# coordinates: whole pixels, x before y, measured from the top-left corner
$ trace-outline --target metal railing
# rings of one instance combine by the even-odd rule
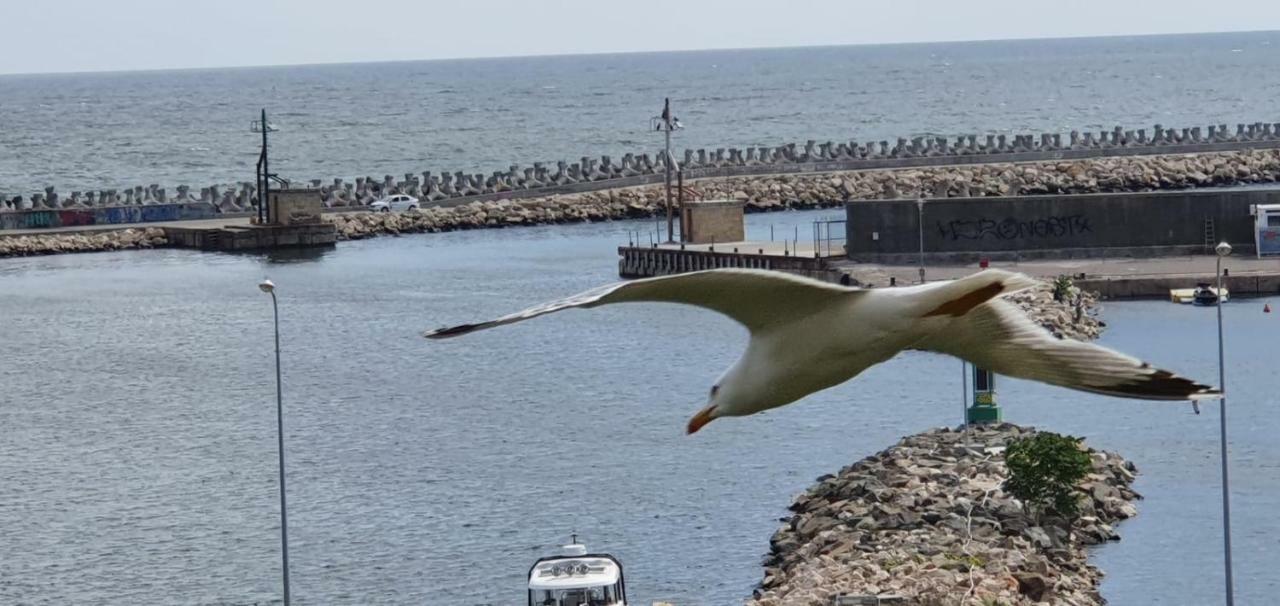
[[[813,222],[813,240],[815,254],[825,257],[840,255],[844,254],[844,247],[846,242],[847,232],[846,227],[847,219],[820,219]]]

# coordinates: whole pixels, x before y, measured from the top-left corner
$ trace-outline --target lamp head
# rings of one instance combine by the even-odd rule
[[[272,293],[275,287],[274,283],[270,279],[265,279],[257,285],[264,293]]]
[[[1225,257],[1230,255],[1232,251],[1232,248],[1227,242],[1223,241],[1216,245],[1215,250],[1216,254],[1221,257]]]

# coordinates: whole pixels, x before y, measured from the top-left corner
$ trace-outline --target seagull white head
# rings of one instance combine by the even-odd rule
[[[708,404],[693,416],[688,423],[687,428],[687,434],[692,434],[697,432],[704,426],[719,416],[718,404],[717,401],[720,390],[720,384],[712,385],[708,399]]]
[[[265,279],[258,284],[259,288],[265,293],[272,293],[275,287],[274,283],[270,279]]]
[[[734,364],[710,389],[707,404],[690,419],[687,426],[687,434],[693,434],[716,418],[749,415],[786,404],[795,399],[788,396],[774,385],[776,377],[767,365],[762,365],[749,356]]]

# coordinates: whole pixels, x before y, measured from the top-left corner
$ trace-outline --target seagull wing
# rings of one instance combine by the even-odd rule
[[[694,305],[719,312],[739,322],[753,332],[772,325],[812,314],[839,300],[862,295],[865,291],[775,271],[743,269],[717,269],[616,283],[536,306],[489,321],[450,327],[427,332],[426,338],[446,338],[492,327],[521,321],[570,308],[589,308],[607,304],[629,302],[664,302]]]
[[[1155,400],[1191,400],[1217,397],[1220,392],[1213,388],[1153,367],[1140,360],[1098,345],[1067,339],[1058,339],[1034,322],[1015,306],[1003,300],[993,299],[956,318],[948,327],[925,340],[917,348],[953,355],[998,374],[1037,381],[1078,390],[1122,397]]]

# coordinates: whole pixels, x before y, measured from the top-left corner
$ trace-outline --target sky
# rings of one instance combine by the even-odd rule
[[[821,0],[315,0],[0,0],[0,22],[5,24],[0,44],[0,74],[220,67],[588,53],[1091,36],[1263,30],[1280,29],[1280,0]]]

